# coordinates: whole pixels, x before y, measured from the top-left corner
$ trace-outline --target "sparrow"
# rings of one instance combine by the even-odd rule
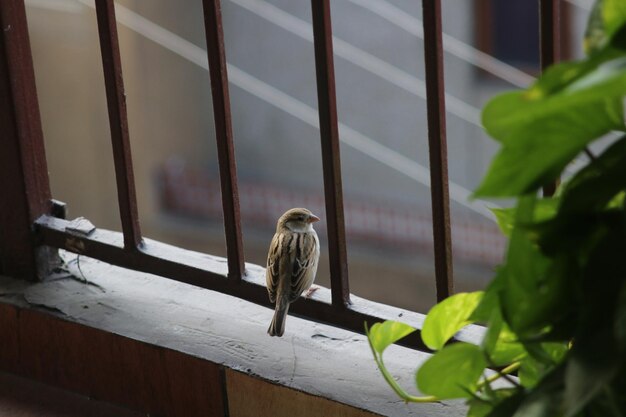
[[[275,312],[268,330],[270,336],[282,336],[285,328],[285,322],[290,303],[298,299],[300,295],[310,287],[314,281],[318,265],[320,250],[319,239],[313,227],[313,223],[321,220],[306,208],[292,208],[284,213],[278,220],[275,233],[271,242],[267,259],[266,282],[270,301],[275,304]]]

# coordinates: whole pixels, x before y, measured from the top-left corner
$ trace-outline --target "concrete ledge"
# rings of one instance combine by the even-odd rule
[[[80,269],[75,255],[64,254],[70,273],[58,274],[41,283],[31,283],[0,276],[0,301],[24,309],[44,312],[50,316],[181,353],[226,368],[225,393],[231,416],[288,415],[299,416],[318,415],[368,415],[372,413],[389,416],[464,416],[467,410],[460,400],[443,404],[405,404],[397,398],[381,377],[373,360],[365,337],[348,331],[290,316],[284,338],[272,338],[265,334],[272,315],[271,310],[233,297],[154,276],[113,266],[80,256]],[[414,371],[429,355],[393,345],[386,353],[386,363],[403,387],[414,387]],[[321,414],[316,407],[331,407]],[[258,388],[262,382],[267,388]]]

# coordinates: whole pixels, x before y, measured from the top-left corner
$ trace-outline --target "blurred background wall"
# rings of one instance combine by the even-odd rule
[[[420,0],[332,0],[336,78],[346,216],[351,292],[371,299],[424,312],[435,302],[430,197],[427,174],[428,156]],[[209,78],[207,71],[201,1],[126,0],[116,3],[133,158],[141,222],[145,236],[195,250],[225,256]],[[222,0],[234,132],[244,229],[246,261],[263,265],[277,218],[288,208],[305,205],[324,218],[323,190],[312,37],[310,2],[303,0]],[[458,291],[482,288],[491,277],[505,247],[486,206],[507,203],[468,202],[467,193],[477,186],[497,148],[480,126],[480,107],[495,93],[527,85],[538,72],[537,4],[527,0],[443,0],[443,14],[448,144],[455,282]],[[88,0],[29,0],[27,8],[53,195],[68,204],[70,217],[86,216],[98,227],[120,230],[103,78],[93,2]],[[581,54],[580,39],[591,2],[579,0],[563,3],[563,51],[573,58]],[[317,283],[328,286],[327,247],[323,220],[317,228],[323,248]]]

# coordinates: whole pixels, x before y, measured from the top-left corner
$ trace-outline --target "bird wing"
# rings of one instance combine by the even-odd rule
[[[271,242],[267,260],[266,275],[266,284],[269,296],[271,302],[274,303],[276,298],[276,294],[278,287],[279,280],[278,279],[280,271],[280,260],[281,256],[280,249],[281,245],[280,242],[284,236],[277,233],[274,236]]]
[[[291,268],[291,274],[289,298],[289,302],[293,302],[306,290],[310,287],[314,280],[317,267],[318,256],[316,252],[317,250],[317,241],[312,233],[298,233],[290,253],[293,257]]]
[[[270,300],[274,303],[279,292],[287,296],[282,301],[293,302],[306,290],[310,287],[314,279],[317,267],[318,255],[317,241],[314,235],[310,233],[278,233],[273,236],[268,255],[266,273],[266,283]],[[289,281],[279,281],[281,276],[289,277]],[[280,286],[284,287],[279,291]]]

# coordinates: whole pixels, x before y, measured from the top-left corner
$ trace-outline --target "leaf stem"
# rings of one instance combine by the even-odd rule
[[[373,346],[369,336],[369,331],[366,325],[366,331],[367,339],[375,360],[384,378],[398,396],[406,402],[422,403],[437,402],[441,401],[440,399],[434,396],[414,396],[409,394],[399,385],[388,371],[383,362],[382,355],[378,355]]]
[[[378,354],[374,348],[369,336],[369,330],[366,324],[365,331],[369,345],[376,363],[378,366],[384,378],[397,395],[406,402],[421,403],[439,402],[442,400],[435,396],[414,396],[409,394],[397,383],[384,364],[382,354]],[[506,367],[502,370],[484,379],[484,380],[477,384],[476,392],[492,382],[502,377],[506,377],[511,373],[519,369],[521,365],[521,362],[515,362]]]
[[[485,385],[489,384],[502,377],[504,377],[513,372],[519,369],[521,365],[521,362],[515,362],[506,367],[502,370],[486,378],[477,385],[477,390],[482,389]]]

